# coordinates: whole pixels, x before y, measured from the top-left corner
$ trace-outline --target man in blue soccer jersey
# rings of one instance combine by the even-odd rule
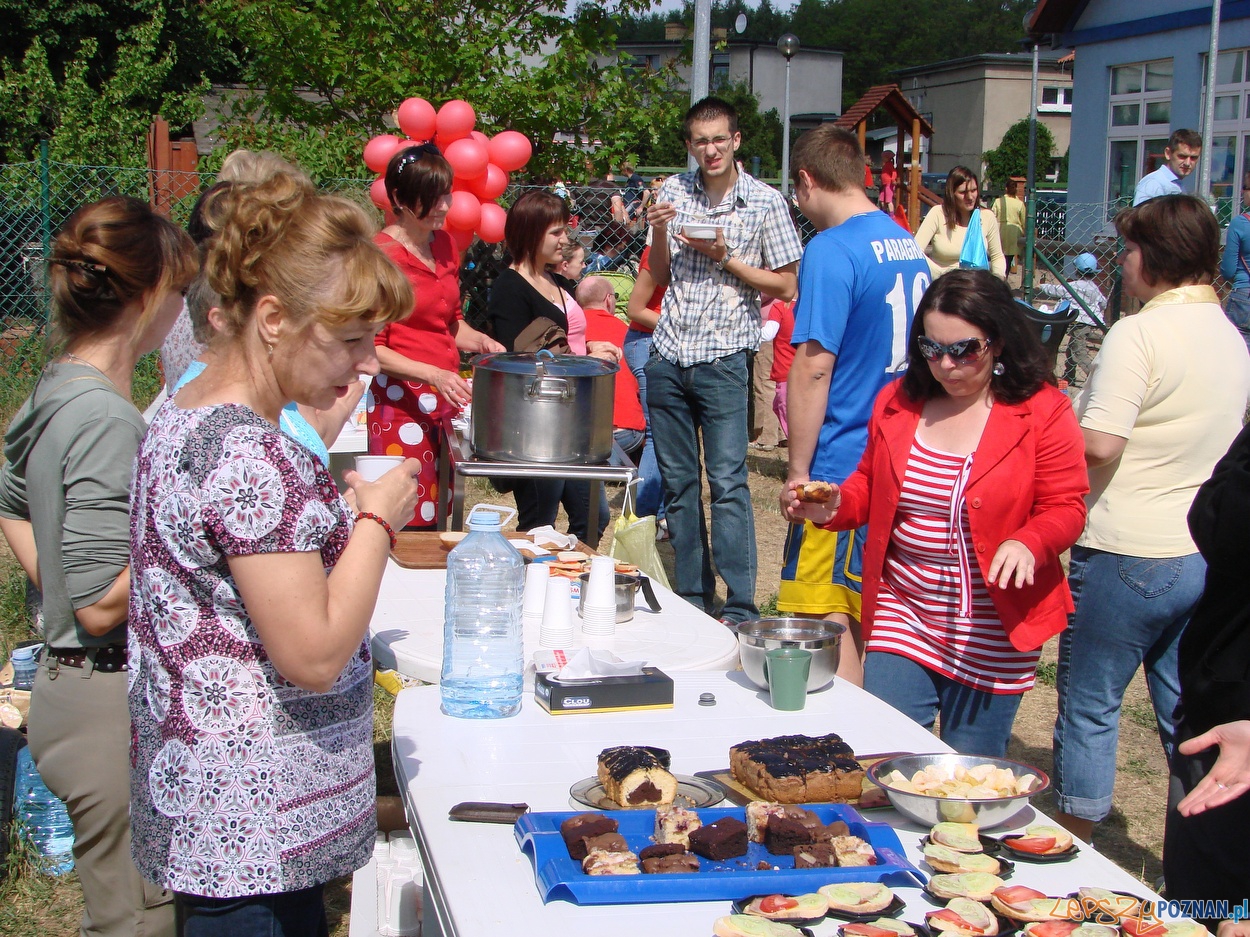
[[[789,450],[787,486],[814,480],[841,483],[854,471],[867,443],[867,426],[875,396],[904,368],[908,335],[915,308],[930,280],[928,265],[914,240],[869,200],[863,187],[863,154],[854,135],[828,123],[804,134],[797,142],[790,162],[798,207],[821,231],[807,245],[800,265],[798,299],[792,343],[797,350],[788,381]],[[860,629],[862,555],[866,528],[834,533],[788,515],[789,496],[782,490],[782,512],[792,523],[786,541],[778,604],[779,610],[843,622],[851,629],[843,643],[838,676],[862,685],[863,638]]]

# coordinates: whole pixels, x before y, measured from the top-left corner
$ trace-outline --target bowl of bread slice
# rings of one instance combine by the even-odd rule
[[[1023,808],[1032,796],[1049,788],[1050,780],[1040,769],[1007,759],[951,753],[901,755],[878,762],[869,769],[869,778],[884,790],[893,807],[910,819],[927,827],[944,822],[967,823],[986,829],[1005,825]]]

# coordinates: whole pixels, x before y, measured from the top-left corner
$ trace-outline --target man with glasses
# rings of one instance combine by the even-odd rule
[[[855,135],[827,123],[801,136],[792,152],[791,167],[798,207],[820,231],[808,244],[802,261],[793,335],[795,355],[787,383],[789,434],[788,482],[799,484],[814,480],[840,484],[854,472],[868,441],[868,423],[877,394],[906,366],[906,343],[916,306],[930,282],[929,265],[914,239],[867,198],[862,179],[863,155]],[[862,563],[867,529],[829,531],[790,513],[789,484],[781,494],[781,512],[791,523],[785,543],[778,604],[779,611],[810,617],[824,617],[850,628],[839,662],[838,677],[862,686],[863,639],[860,631]]]
[[[1196,166],[1201,154],[1202,139],[1198,132],[1187,129],[1179,129],[1172,133],[1164,152],[1164,163],[1154,171],[1146,175],[1137,183],[1133,201],[1134,206],[1152,198],[1184,193],[1179,181],[1191,174]]]
[[[646,217],[653,228],[649,267],[656,284],[668,285],[645,373],[653,439],[666,496],[668,530],[676,556],[674,591],[697,607],[711,614],[716,593],[712,562],[727,588],[721,619],[730,625],[755,617],[756,547],[746,459],[749,430],[747,416],[751,379],[747,356],[760,344],[760,293],[788,300],[794,296],[802,247],[784,198],[779,193],[738,169],[734,158],[742,140],[733,106],[711,96],[695,104],[686,114],[682,136],[699,169],[667,179]],[[711,550],[701,501],[700,440],[711,497]]]

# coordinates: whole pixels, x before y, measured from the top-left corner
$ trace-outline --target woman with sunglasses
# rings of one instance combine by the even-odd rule
[[[397,219],[374,239],[412,284],[416,299],[407,319],[384,326],[375,339],[381,371],[372,381],[368,401],[369,453],[376,455],[402,455],[420,462],[418,503],[406,526],[424,528],[435,527],[438,464],[442,456],[442,418],[459,412],[472,399],[469,385],[460,375],[460,352],[479,353],[503,351],[503,345],[464,322],[461,312],[459,271],[460,257],[451,235],[443,229],[451,202],[452,169],[433,143],[401,149],[391,158],[384,177],[387,194]]]
[[[927,213],[915,235],[916,241],[921,250],[927,254],[931,271],[935,278],[960,267],[961,256],[974,211],[978,213],[991,272],[1002,279],[1006,277],[1007,263],[1002,247],[999,224],[994,212],[979,207],[979,184],[975,173],[967,167],[957,165],[948,174],[942,203],[934,207]]]
[[[1064,628],[1072,605],[1059,557],[1081,533],[1087,484],[1080,432],[1067,397],[1055,388],[1046,355],[1003,282],[986,271],[957,270],[933,282],[922,298],[911,329],[907,370],[878,396],[869,426],[869,441],[859,466],[825,504],[800,503],[793,484],[787,488],[792,512],[833,530],[869,525],[863,572],[866,689],[928,728],[940,713],[942,739],[963,754],[1003,757],[1022,694],[1031,687],[1042,644]]]
[[[1207,203],[1187,194],[1153,198],[1117,214],[1114,225],[1125,243],[1119,258],[1124,291],[1144,303],[1138,314],[1120,319],[1109,329],[1076,405],[1090,473],[1089,524],[1070,554],[1069,581],[1076,604],[1070,627],[1060,639],[1057,676],[1058,712],[1054,734],[1054,779],[1060,823],[1088,842],[1095,824],[1111,812],[1120,710],[1126,686],[1143,663],[1164,754],[1171,760],[1175,731],[1174,713],[1179,695],[1178,648],[1203,590],[1206,567],[1185,521],[1196,493],[1240,431],[1250,391],[1250,356],[1236,328],[1225,318],[1212,284],[1219,262],[1219,228]]]
[[[131,581],[129,509],[132,465],[146,426],[130,397],[138,358],[158,348],[182,308],[182,294],[199,266],[191,238],[140,200],[115,196],[85,207],[71,217],[54,242],[49,270],[56,351],[4,436],[7,463],[0,472],[0,528],[24,571],[41,591],[45,646],[33,689],[28,730],[30,750],[46,785],[66,804],[76,837],[73,851],[83,896],[83,935],[170,935],[175,927],[171,894],[143,880],[131,856],[127,597]]]

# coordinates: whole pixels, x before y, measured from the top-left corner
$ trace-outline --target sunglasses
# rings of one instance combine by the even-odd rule
[[[435,144],[427,142],[419,145],[406,147],[402,150],[402,154],[396,163],[396,172],[402,172],[410,165],[417,162],[423,157],[429,155],[441,156],[441,151]]]
[[[928,361],[939,361],[943,355],[949,355],[954,362],[959,363],[980,357],[988,348],[992,341],[988,339],[970,338],[943,345],[924,335],[918,337],[917,343],[922,356]]]

